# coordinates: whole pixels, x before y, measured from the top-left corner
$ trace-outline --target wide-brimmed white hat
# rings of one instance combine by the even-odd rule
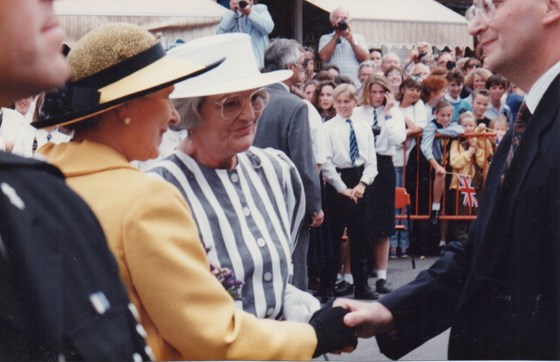
[[[242,91],[261,87],[282,81],[292,76],[292,70],[280,70],[267,73],[260,73],[253,51],[250,36],[243,33],[232,33],[211,36],[197,39],[183,45],[178,46],[169,51],[169,55],[185,59],[194,63],[207,64],[219,57],[226,57],[225,61],[217,67],[198,77],[183,81],[175,85],[175,91],[171,94],[171,98],[185,98],[205,96]]]
[[[33,127],[40,128],[56,125],[66,125],[85,120],[109,110],[127,101],[165,88],[177,82],[200,74],[210,69],[219,63],[223,57],[215,57],[207,63],[200,63],[171,56],[167,54],[152,34],[136,25],[125,23],[114,23],[102,26],[90,32],[77,42],[68,55],[70,67],[70,79],[64,87],[47,93],[38,121],[32,123]]]

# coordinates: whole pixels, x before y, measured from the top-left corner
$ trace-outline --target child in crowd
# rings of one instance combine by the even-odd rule
[[[495,141],[494,142],[494,146],[497,147],[503,138],[506,132],[508,131],[509,127],[509,122],[506,116],[504,115],[500,115],[490,122],[489,127],[490,129],[496,133]]]
[[[471,135],[485,133],[486,127],[484,123],[476,125],[475,116],[470,112],[465,112],[459,118],[459,123],[464,129],[466,136],[461,139],[452,140],[449,155],[449,162],[453,172],[452,179],[450,185],[450,190],[455,190],[452,193],[452,207],[457,209],[456,215],[476,215],[478,210],[477,202],[469,201],[470,205],[465,205],[461,196],[460,188],[459,175],[468,176],[472,182],[469,186],[473,186],[476,195],[472,200],[478,200],[475,198],[480,198],[483,184],[493,151],[492,143],[485,137],[475,137]],[[452,224],[453,235],[462,243],[466,243],[470,221],[454,221]]]
[[[452,121],[454,110],[453,106],[447,102],[442,100],[435,107],[435,117],[424,129],[421,144],[421,151],[428,162],[433,169],[433,199],[432,203],[430,221],[431,225],[436,225],[439,219],[441,208],[441,201],[445,186],[447,172],[450,141],[449,137],[455,137],[464,133],[464,128],[457,123]],[[447,227],[446,222],[440,221],[440,228],[441,236],[440,247],[445,246],[447,238]],[[441,138],[436,138],[436,134],[443,137]]]
[[[448,84],[447,93],[444,99],[453,106],[453,115],[452,122],[457,123],[459,115],[466,111],[472,111],[471,104],[465,100],[460,97],[461,93],[464,83],[464,77],[460,70],[456,69],[448,72],[446,78]]]
[[[507,105],[503,96],[507,88],[507,80],[499,74],[495,74],[487,79],[486,83],[486,87],[489,92],[489,104],[487,109],[484,115],[491,120],[502,114],[506,116],[510,122],[511,120],[511,111],[508,105]]]
[[[356,88],[350,84],[340,84],[335,89],[333,93],[336,116],[323,124],[328,147],[326,160],[321,169],[324,177],[327,181],[326,196],[329,207],[330,232],[333,245],[332,250],[338,251],[341,237],[346,226],[350,241],[351,269],[354,285],[354,298],[372,300],[379,297],[368,285],[367,255],[369,238],[368,227],[365,219],[369,205],[370,186],[373,182],[377,174],[376,155],[373,134],[368,120],[361,119],[353,115],[357,102],[356,95]],[[321,271],[320,286],[320,296],[322,302],[327,302],[334,294],[334,290],[338,268],[338,252],[331,258],[325,258]]]
[[[472,111],[477,125],[482,123],[489,127],[490,120],[485,115],[486,110],[488,109],[489,99],[489,91],[485,89],[476,89],[471,93],[472,101]]]

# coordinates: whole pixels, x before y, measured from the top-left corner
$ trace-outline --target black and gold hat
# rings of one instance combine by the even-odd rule
[[[124,23],[115,23],[102,26],[90,32],[77,42],[68,55],[70,74],[68,81],[64,87],[48,92],[38,121],[32,123],[33,127],[40,128],[56,125],[67,125],[87,119],[105,112],[129,100],[158,91],[175,83],[201,74],[220,64],[222,60],[214,59],[211,64],[203,65],[166,54],[161,45],[152,34],[136,25]]]

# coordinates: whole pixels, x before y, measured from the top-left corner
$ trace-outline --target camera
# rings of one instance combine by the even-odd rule
[[[348,25],[345,20],[340,20],[335,27],[336,30],[343,31],[348,29]]]
[[[241,9],[245,9],[248,5],[248,2],[243,0],[242,0],[238,2],[238,4]]]
[[[456,66],[456,62],[452,61],[448,61],[446,64],[446,69],[450,71],[454,69]]]

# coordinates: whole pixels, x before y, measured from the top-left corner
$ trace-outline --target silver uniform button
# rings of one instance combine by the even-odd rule
[[[272,307],[271,307],[267,309],[266,314],[268,316],[272,316],[274,312],[274,308]]]
[[[89,296],[90,303],[91,303],[94,309],[97,313],[98,315],[102,315],[106,313],[106,311],[110,309],[110,303],[105,295],[102,291],[97,291]]]
[[[266,241],[262,238],[258,238],[257,241],[257,245],[260,247],[264,247],[266,245]]]
[[[147,333],[142,325],[138,324],[136,326],[136,330],[138,334],[144,338],[144,339],[147,338]]]
[[[244,207],[243,210],[243,212],[245,216],[249,216],[250,214],[251,213],[249,208],[248,207]]]
[[[235,183],[237,183],[239,181],[239,177],[237,173],[232,173],[230,177],[231,181]]]
[[[129,310],[134,317],[137,322],[140,322],[140,318],[138,310],[134,304],[133,303],[129,303],[128,306]]]
[[[266,272],[264,275],[264,280],[268,282],[270,282],[272,279],[272,273],[270,272]]]
[[[156,360],[155,356],[151,348],[152,347],[146,346],[145,349],[146,356],[147,354],[151,360]]]

